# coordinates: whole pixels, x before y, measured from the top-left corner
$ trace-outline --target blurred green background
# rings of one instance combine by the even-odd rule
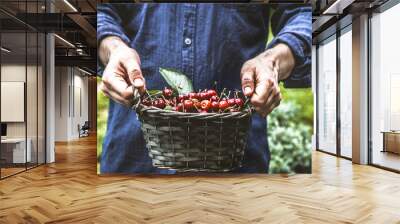
[[[102,145],[106,130],[109,100],[97,87],[97,172],[99,175],[100,171],[100,160],[102,149]],[[98,87],[101,81],[101,78],[97,77],[97,85]]]
[[[268,137],[271,154],[270,168],[269,173],[311,173],[311,140],[313,124],[313,95],[310,88],[304,89],[286,89],[281,85],[283,99],[279,107],[272,112],[268,117]],[[102,143],[105,135],[109,100],[99,89],[97,95],[97,111],[98,115],[97,122],[97,140],[98,172],[99,174],[100,158],[102,147]],[[98,84],[102,80],[98,77]]]

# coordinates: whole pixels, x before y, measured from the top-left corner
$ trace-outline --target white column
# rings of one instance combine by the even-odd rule
[[[352,109],[352,159],[354,163],[363,164],[368,164],[368,38],[368,16],[365,14],[353,19],[352,30],[353,31],[352,38],[352,64],[353,62],[352,71],[353,75],[352,84],[352,95],[353,93]]]
[[[55,65],[55,48],[54,35],[50,33],[46,35],[46,61],[47,65],[46,70],[46,114],[46,158],[46,163],[51,163],[55,161],[55,147],[54,143],[55,129],[55,69],[54,71]],[[48,7],[48,12],[54,12],[54,7],[52,3],[48,0],[46,7]]]
[[[315,150],[316,148],[316,126],[316,117],[317,119],[316,109],[318,105],[316,103],[316,91],[317,93],[316,84],[316,62],[316,46],[314,45],[312,45],[312,87],[314,106],[314,117],[312,141],[312,149]]]

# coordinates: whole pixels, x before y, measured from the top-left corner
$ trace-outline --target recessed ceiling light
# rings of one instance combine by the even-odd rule
[[[60,40],[68,45],[73,48],[75,48],[75,45],[74,45],[70,42],[60,36],[56,34],[53,35],[58,38]]]
[[[91,75],[93,75],[87,71],[82,69],[78,67],[79,70],[84,73],[90,76]]]
[[[64,0],[64,3],[68,5],[73,11],[78,12],[78,11],[68,0]]]
[[[7,53],[10,53],[12,51],[4,47],[1,47],[1,49],[0,47],[1,51],[3,51]]]
[[[346,8],[354,2],[356,0],[337,0],[332,4],[322,13],[323,15],[332,14],[342,14],[344,9]]]

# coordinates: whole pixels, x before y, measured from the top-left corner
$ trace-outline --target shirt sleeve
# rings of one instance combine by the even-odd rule
[[[116,36],[120,38],[127,44],[131,41],[126,34],[122,26],[121,14],[123,14],[122,10],[118,9],[118,4],[98,4],[97,9],[98,10],[97,15],[97,44],[99,44],[105,37],[110,36]]]
[[[271,18],[271,25],[272,31],[275,37],[268,45],[267,48],[271,48],[279,43],[283,43],[289,46],[295,58],[295,67],[289,77],[283,81],[285,87],[292,88],[311,87],[311,63],[312,25],[311,23],[312,19],[312,11],[311,6],[300,6],[288,5],[287,5],[277,7]]]
[[[110,36],[114,36],[118,37],[123,41],[128,44],[130,41],[123,28],[122,27],[122,23],[121,14],[123,14],[122,10],[118,9],[118,4],[98,4],[97,9],[97,43],[98,47],[102,40],[106,37]],[[104,69],[104,67],[98,58],[97,68],[97,72],[98,76],[102,76]]]

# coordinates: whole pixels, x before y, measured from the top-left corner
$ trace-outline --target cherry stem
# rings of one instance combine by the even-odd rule
[[[234,96],[235,98],[239,98],[238,93],[239,95],[239,91],[237,90],[235,90]]]
[[[153,101],[152,97],[148,91],[147,89],[146,91],[147,97],[144,99],[146,99],[150,98],[151,102]]]
[[[166,98],[162,95],[161,94],[161,99],[162,97],[165,102],[166,100]]]
[[[224,88],[221,93],[220,95],[220,99],[219,99],[220,101],[223,96],[224,95],[225,95],[226,88]]]

